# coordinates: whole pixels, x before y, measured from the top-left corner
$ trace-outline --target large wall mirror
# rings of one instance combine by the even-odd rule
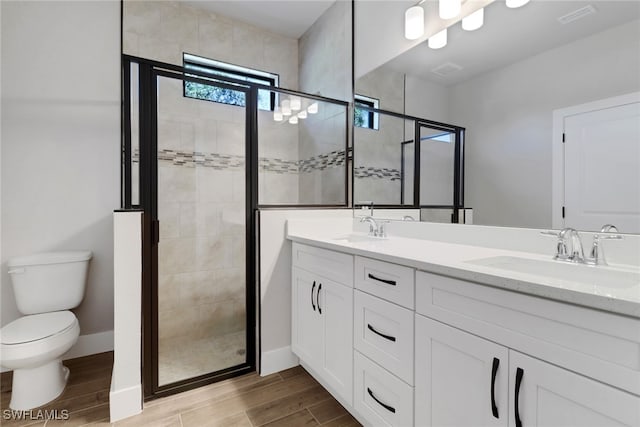
[[[413,40],[405,39],[405,11],[419,2],[355,0],[355,102],[364,105],[464,128],[464,206],[473,209],[474,224],[539,228],[571,226],[582,230],[599,230],[604,223],[615,223],[621,232],[640,233],[640,1],[633,1],[532,0],[518,8],[508,8],[504,1],[464,0],[459,17],[443,21],[438,15],[438,1],[428,0],[419,4],[424,10],[424,34]],[[384,121],[381,116],[378,130],[355,128],[354,141],[354,200],[365,198],[387,205],[386,192],[367,191],[358,178],[358,169],[389,167],[383,162],[403,162],[401,154],[386,155],[382,145]],[[445,136],[425,129],[420,138],[436,135],[420,156],[421,191],[445,204],[454,178],[449,170],[451,151]],[[460,20],[483,8],[483,26],[472,31],[463,30]],[[394,143],[414,139],[410,126],[395,123]],[[427,40],[446,28],[446,45],[437,49],[430,48]],[[406,184],[392,201],[397,204],[410,200]],[[405,154],[411,155],[412,144],[405,144]],[[413,174],[411,168],[405,165],[400,170]],[[378,149],[379,156],[363,154]]]

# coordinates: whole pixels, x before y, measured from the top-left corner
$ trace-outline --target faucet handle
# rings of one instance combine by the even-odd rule
[[[556,255],[554,256],[554,260],[565,260],[569,259],[569,256],[567,244],[565,236],[565,233],[551,230],[546,230],[539,233],[546,236],[558,237]]]
[[[619,234],[612,234],[605,231],[606,234],[594,234],[591,252],[589,262],[596,265],[608,265],[605,257],[603,248],[600,243],[600,241],[605,240],[619,240],[623,239],[623,236]]]

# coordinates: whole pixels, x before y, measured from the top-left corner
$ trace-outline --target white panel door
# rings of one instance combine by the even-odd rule
[[[322,377],[345,402],[352,405],[353,385],[353,288],[338,284],[323,278],[319,278],[317,308],[322,318],[322,341],[324,345],[322,351]]]
[[[317,301],[317,295],[319,284],[317,277],[313,274],[297,268],[293,268],[292,281],[292,350],[301,360],[314,369],[318,369],[321,365],[320,358],[323,349],[322,318],[318,310]]]
[[[416,314],[415,327],[415,416],[416,426],[425,427],[434,426],[478,427],[487,426],[508,426],[508,349],[502,346]]]
[[[564,148],[564,185],[565,226],[583,230],[599,231],[603,224],[614,223],[622,233],[640,233],[640,102],[625,105],[588,112],[565,117],[564,124],[565,143]]]
[[[631,394],[517,352],[509,350],[509,383],[511,387],[509,427],[591,427],[640,426],[640,397]]]

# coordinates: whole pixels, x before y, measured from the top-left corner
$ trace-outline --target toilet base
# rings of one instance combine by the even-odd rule
[[[9,407],[14,410],[24,411],[36,408],[45,405],[58,397],[64,391],[69,375],[69,369],[62,365],[61,359],[56,359],[44,365],[29,369],[14,369],[13,374],[12,391]]]

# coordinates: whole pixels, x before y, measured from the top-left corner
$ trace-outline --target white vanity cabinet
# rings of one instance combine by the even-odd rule
[[[640,319],[572,304],[423,271],[395,263],[293,243],[293,299],[292,348],[307,369],[361,422],[368,426],[481,426],[526,427],[640,426]]]
[[[301,359],[302,363],[314,373],[317,379],[346,404],[352,404],[353,386],[353,256],[320,249],[305,245],[293,244],[292,292],[292,350]],[[343,280],[338,282],[332,279]]]

